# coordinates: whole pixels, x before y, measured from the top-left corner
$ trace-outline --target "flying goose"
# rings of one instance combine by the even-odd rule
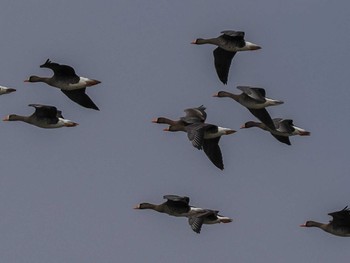
[[[73,127],[79,124],[63,118],[61,112],[56,107],[38,104],[29,104],[28,106],[34,107],[35,111],[32,115],[28,116],[22,116],[14,114],[9,115],[4,118],[3,121],[22,121],[33,125],[42,128],[52,128],[69,127]]]
[[[302,136],[309,136],[311,133],[303,129],[293,125],[293,120],[290,119],[274,118],[273,121],[275,127],[275,131],[270,129],[263,123],[251,121],[247,122],[243,125],[242,124],[241,128],[246,128],[257,127],[270,132],[272,136],[273,136],[279,141],[288,145],[291,145],[289,138],[289,136],[299,135]]]
[[[270,116],[265,107],[279,105],[284,103],[283,101],[271,99],[266,97],[265,98],[266,94],[265,89],[256,87],[244,86],[237,86],[237,88],[243,92],[239,95],[224,91],[220,91],[212,96],[217,97],[228,97],[233,99],[245,107],[256,117],[272,130],[276,129],[275,128],[274,124]]]
[[[235,31],[229,30],[225,31],[221,31],[222,35],[218,37],[214,38],[206,39],[198,38],[190,43],[199,45],[204,44],[210,44],[218,46],[213,52],[216,71],[219,78],[223,84],[227,84],[228,78],[229,69],[233,58],[238,51],[242,51],[255,50],[261,49],[261,47],[257,45],[244,40],[245,33],[241,31]]]
[[[48,59],[44,64],[40,65],[40,68],[47,68],[51,69],[55,74],[51,77],[45,77],[31,76],[24,82],[43,82],[51,86],[61,89],[61,91],[73,101],[82,106],[87,108],[91,108],[96,110],[100,110],[89,97],[85,92],[87,87],[93,86],[101,83],[100,81],[83,77],[76,76],[75,70],[71,67],[67,65],[61,65],[57,63],[52,62]]]
[[[189,205],[189,197],[185,196],[170,195],[166,195],[162,197],[168,201],[158,205],[149,203],[141,203],[135,206],[134,209],[149,209],[154,210],[161,213],[165,213],[171,216],[182,217],[186,217],[199,212],[201,212],[204,210],[201,208],[193,207]]]
[[[179,120],[172,120],[168,118],[164,117],[159,117],[152,120],[153,123],[166,124],[173,126],[171,129],[167,129],[165,130],[174,131],[185,131],[184,127],[191,124],[200,122],[204,122],[206,119],[207,115],[205,111],[206,108],[202,105],[196,108],[189,108],[184,110],[186,114],[183,118],[182,116]]]
[[[327,224],[317,222],[313,221],[308,221],[304,224],[299,226],[304,227],[316,227],[321,229],[331,234],[338,236],[345,237],[349,237],[350,235],[350,212],[347,206],[345,208],[339,211],[330,213],[327,215],[330,215],[333,219]]]
[[[201,230],[203,224],[210,224],[225,223],[229,223],[233,221],[231,218],[223,216],[218,214],[219,211],[210,210],[208,209],[204,209],[204,211],[196,213],[188,218],[189,225],[190,225],[193,231],[199,234]]]
[[[220,148],[218,144],[222,135],[228,135],[236,132],[237,131],[227,128],[220,127],[212,124],[202,123],[193,123],[195,124],[188,125],[183,128],[187,133],[189,139],[194,147],[200,150],[203,149],[205,153],[212,163],[217,167],[222,170],[224,169],[222,154]],[[171,131],[178,128],[177,126],[169,126],[169,128],[163,131]]]

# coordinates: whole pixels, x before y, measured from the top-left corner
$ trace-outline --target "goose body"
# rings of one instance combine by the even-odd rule
[[[61,111],[58,111],[56,107],[38,104],[29,104],[28,106],[34,107],[35,111],[32,115],[28,116],[24,116],[13,114],[6,116],[2,121],[22,121],[35,126],[42,128],[51,128],[70,127],[74,127],[78,125],[78,124],[72,121],[63,118]]]
[[[219,211],[210,210],[208,209],[204,209],[206,210],[197,213],[193,215],[188,218],[188,222],[191,227],[193,231],[199,234],[201,230],[203,224],[212,224],[225,223],[229,223],[233,221],[231,218],[224,216],[218,214]]]
[[[199,45],[206,44],[210,44],[218,46],[213,52],[214,56],[214,62],[217,74],[222,83],[227,84],[228,78],[229,69],[233,58],[238,51],[244,51],[257,50],[262,48],[257,45],[247,41],[245,41],[244,37],[245,33],[241,31],[236,31],[229,30],[220,32],[223,34],[218,37],[208,39],[198,38],[190,43]]]
[[[238,86],[237,88],[243,92],[239,94],[235,94],[225,91],[220,91],[216,94],[214,94],[214,97],[228,97],[236,101],[246,108],[256,117],[272,130],[276,128],[269,114],[265,108],[270,106],[274,106],[279,105],[284,103],[283,101],[279,100],[272,99],[265,97],[266,95],[265,89],[256,87],[244,86]]]
[[[215,166],[222,170],[224,167],[222,158],[222,154],[220,148],[218,144],[220,139],[222,135],[226,135],[234,133],[236,131],[229,129],[210,124],[206,124],[205,121],[207,117],[205,110],[206,108],[202,105],[196,108],[190,108],[185,110],[186,115],[175,121],[164,117],[160,117],[151,121],[154,123],[158,123],[167,124],[170,126],[163,131],[169,131],[173,132],[182,131],[187,133],[189,139],[194,147],[198,149],[203,149],[207,156]]]
[[[8,94],[16,91],[17,90],[13,88],[3,87],[5,86],[0,86],[0,95]]]
[[[203,209],[201,208],[193,207],[189,205],[189,197],[185,196],[170,195],[166,195],[162,197],[168,201],[158,205],[149,203],[141,203],[135,206],[134,209],[150,209],[158,212],[167,214],[171,216],[182,217],[187,217],[192,215],[203,211]]]
[[[329,233],[337,236],[346,237],[350,237],[350,212],[347,206],[345,208],[339,211],[334,212],[327,214],[329,215],[334,219],[327,224],[326,224],[314,221],[308,221],[304,224],[299,226],[304,227],[316,227],[321,229]]]
[[[293,124],[293,120],[290,119],[274,118],[273,121],[275,128],[273,130],[268,127],[263,123],[256,122],[252,121],[247,122],[240,128],[246,128],[257,127],[270,132],[272,136],[273,136],[279,141],[288,145],[291,145],[289,138],[289,136],[293,136],[297,135],[302,136],[309,136],[311,133],[303,129],[298,127]]]
[[[65,95],[78,104],[84,107],[99,110],[98,108],[85,92],[87,87],[93,86],[101,83],[100,81],[83,77],[78,76],[73,68],[67,65],[61,65],[57,63],[52,62],[48,59],[45,63],[40,66],[40,68],[47,68],[51,69],[55,74],[51,77],[45,77],[31,76],[24,82],[43,82],[49,85],[60,89]]]
[[[164,117],[159,117],[152,120],[153,123],[166,124],[173,127],[164,130],[169,131],[185,131],[185,126],[187,126],[194,123],[199,123],[199,122],[203,123],[206,119],[207,115],[205,111],[206,108],[202,105],[196,108],[189,108],[184,110],[186,114],[183,118],[182,116],[179,120],[172,120],[168,118]]]

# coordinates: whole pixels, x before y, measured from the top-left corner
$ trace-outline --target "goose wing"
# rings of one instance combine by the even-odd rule
[[[214,57],[214,62],[216,71],[219,78],[223,84],[227,84],[229,71],[231,63],[232,60],[236,53],[237,52],[230,52],[218,47],[213,51]]]
[[[182,203],[188,205],[190,200],[189,197],[185,196],[170,195],[167,195],[163,196],[163,198],[168,200],[169,201],[177,202]]]
[[[181,118],[181,120],[187,123],[194,123],[201,122],[205,122],[207,115],[205,111],[206,108],[202,105],[200,107],[194,108],[185,109],[186,116]]]
[[[244,37],[245,33],[243,31],[239,31],[227,30],[226,31],[222,31],[223,35],[221,37],[231,42],[235,42],[234,43],[237,47],[241,48],[245,46],[245,42]]]
[[[276,129],[274,123],[271,118],[269,114],[265,108],[259,109],[255,109],[247,108],[253,115],[266,125],[269,129],[274,130]]]
[[[330,213],[328,215],[332,216],[333,220],[331,222],[332,225],[338,227],[346,227],[350,228],[350,211],[347,206],[345,208],[339,211]]]
[[[205,128],[204,130],[205,124],[201,123],[195,123],[185,127],[185,128],[187,132],[188,139],[191,141],[193,146],[198,149],[202,149],[203,142],[204,138]]]
[[[222,136],[210,139],[207,139],[203,140],[203,149],[205,153],[212,163],[217,167],[222,170],[224,169],[223,160],[221,150],[218,144],[221,137]]]
[[[246,86],[237,86],[237,90],[238,88],[240,90],[251,98],[257,101],[262,103],[266,101],[265,98],[266,94],[265,89],[261,88]]]
[[[51,62],[48,58],[47,60],[44,64],[40,65],[40,68],[48,68],[54,71],[54,78],[57,78],[61,80],[65,80],[70,82],[75,83],[79,82],[79,76],[76,75],[75,71],[71,66],[65,65],[61,65],[57,63]]]
[[[99,110],[99,109],[86,93],[85,94],[86,88],[80,88],[82,89],[68,90],[61,90],[65,95],[73,101],[82,106],[88,108]]]
[[[58,112],[56,107],[52,106],[37,104],[29,104],[28,106],[34,107],[35,108],[35,112],[32,115],[39,119],[46,119],[50,120],[49,123],[53,124],[58,122],[58,118],[57,116]]]
[[[291,145],[291,144],[290,140],[288,136],[284,136],[278,135],[271,133],[272,136],[282,143],[289,145]]]
[[[193,231],[199,234],[201,231],[201,230],[204,220],[202,217],[193,216],[188,218],[188,222],[191,227]]]
[[[188,221],[193,231],[199,234],[201,231],[202,226],[206,219],[213,219],[217,218],[218,211],[214,211],[208,209],[200,213],[198,213],[190,217],[189,217]]]
[[[292,134],[294,132],[295,128],[294,129],[293,125],[294,127],[293,120],[289,119],[284,119],[279,122],[279,126],[278,128],[276,127],[279,131],[289,133],[287,134]]]

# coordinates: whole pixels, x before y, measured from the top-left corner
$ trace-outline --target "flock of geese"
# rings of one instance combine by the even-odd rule
[[[86,93],[86,88],[101,83],[100,81],[83,77],[76,75],[75,71],[72,67],[65,65],[61,65],[57,63],[53,63],[48,59],[44,64],[40,65],[40,68],[50,68],[55,74],[51,77],[45,77],[31,76],[24,82],[43,82],[51,86],[58,88],[70,99],[83,107],[99,110],[98,108]],[[27,106],[31,106],[35,108],[35,112],[29,116],[23,116],[15,114],[11,114],[5,117],[2,121],[21,121],[43,128],[75,127],[79,124],[64,118],[61,111],[54,106],[35,104],[30,104]],[[3,87],[0,90],[0,94],[4,94],[13,92],[16,90],[14,89]]]
[[[268,132],[281,143],[291,145],[289,137],[294,135],[309,136],[310,132],[294,125],[293,120],[289,119],[277,118],[272,119],[266,108],[270,106],[276,106],[284,103],[282,101],[266,97],[266,93],[265,89],[259,87],[241,86],[236,87],[243,93],[235,94],[225,91],[220,91],[212,96],[222,98],[226,97],[234,100],[249,110],[260,122],[248,121],[240,127],[245,128],[257,127]],[[188,138],[194,147],[204,152],[212,163],[218,168],[224,170],[222,154],[219,146],[219,142],[222,135],[228,135],[237,132],[229,128],[225,128],[212,124],[205,123],[207,115],[205,111],[205,107],[202,104],[200,107],[185,109],[185,116],[181,117],[177,120],[172,120],[165,117],[159,117],[152,120],[153,123],[164,124],[169,126],[163,130],[172,132],[181,131],[187,133]],[[167,201],[158,205],[147,203],[142,203],[136,206],[135,209],[150,209],[173,216],[182,217],[186,217],[191,227],[196,233],[200,233],[203,224],[229,223],[233,219],[218,214],[216,210],[198,208],[189,205],[189,197],[183,197],[175,195],[165,195],[164,197]],[[211,44],[218,47],[213,51],[215,68],[219,79],[223,84],[227,84],[230,66],[233,58],[238,51],[249,51],[262,49],[261,47],[245,40],[244,37],[245,33],[241,31],[233,31],[222,31],[219,37],[207,39],[199,38],[190,43],[199,45],[206,44]],[[333,212],[328,214],[334,219],[327,224],[312,221],[308,221],[301,227],[317,227],[325,231],[338,236],[350,236],[350,212],[346,206],[342,211]]]
[[[242,125],[241,128],[257,127],[268,132],[281,143],[291,145],[289,137],[294,135],[307,136],[311,133],[294,125],[291,119],[276,118],[272,119],[265,107],[281,105],[284,101],[267,98],[265,89],[259,87],[237,86],[242,94],[235,94],[225,91],[220,91],[213,96],[220,98],[226,97],[234,100],[249,110],[260,122],[249,121]],[[235,133],[235,130],[206,123],[206,117],[205,106],[201,106],[194,108],[185,109],[185,115],[177,120],[173,120],[163,117],[158,117],[151,121],[155,123],[169,125],[163,130],[172,132],[181,131],[187,133],[188,138],[194,147],[204,152],[212,163],[219,169],[224,170],[222,154],[219,145],[221,136]],[[72,67],[52,62],[48,59],[40,68],[50,68],[54,73],[52,77],[45,77],[31,76],[24,82],[42,82],[59,89],[70,99],[83,107],[98,110],[99,109],[86,93],[86,88],[101,83],[97,80],[78,76]],[[189,196],[165,195],[166,202],[158,205],[147,203],[138,204],[134,209],[150,209],[173,216],[188,218],[188,222],[194,232],[200,233],[203,224],[232,223],[232,218],[220,215],[219,211],[191,206],[189,204]],[[223,84],[227,84],[230,66],[233,58],[238,51],[249,51],[262,49],[257,45],[244,40],[244,31],[222,31],[219,37],[207,39],[198,38],[191,44],[211,44],[218,47],[213,51],[214,57],[214,64],[218,77]],[[29,116],[24,116],[12,114],[5,117],[3,121],[21,121],[42,128],[76,127],[78,123],[64,118],[61,111],[54,106],[35,104],[28,105],[35,108],[35,112]],[[333,220],[326,224],[308,220],[302,227],[318,227],[325,231],[338,236],[350,236],[350,210],[346,207],[340,211],[329,213]],[[0,96],[17,90],[0,86]]]

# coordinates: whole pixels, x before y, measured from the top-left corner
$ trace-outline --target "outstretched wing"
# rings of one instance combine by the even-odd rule
[[[247,108],[253,115],[266,125],[269,129],[274,130],[275,130],[275,126],[274,123],[271,118],[269,114],[265,108],[259,109],[255,109]]]
[[[185,196],[181,197],[183,196],[171,195],[166,195],[164,196],[163,197],[163,198],[169,200],[167,201],[171,201],[183,203],[187,205],[188,205],[190,200],[189,197]]]
[[[193,146],[198,149],[202,149],[203,141],[204,140],[205,124],[201,123],[195,123],[185,127],[188,137],[188,138],[192,143]]]
[[[217,215],[219,211],[217,211],[206,209],[206,210],[200,213],[198,213],[190,217],[189,217],[188,221],[193,231],[199,234],[201,231],[202,226],[205,222],[207,220],[212,221],[210,220],[215,220],[217,219]]]
[[[237,52],[230,52],[218,47],[213,51],[214,57],[214,62],[216,71],[219,78],[223,84],[227,84],[229,71],[231,63],[232,60],[236,53]]]
[[[57,108],[53,106],[44,105],[38,104],[29,104],[28,106],[34,107],[35,109],[34,115],[35,114],[38,118],[56,118],[57,112]]]
[[[206,108],[202,105],[200,107],[194,108],[185,109],[186,116],[181,118],[181,120],[189,124],[201,122],[205,122],[207,115],[205,111]]]
[[[224,169],[223,160],[221,150],[218,144],[221,137],[215,137],[217,138],[208,139],[204,139],[203,142],[203,149],[205,153],[212,163],[217,167],[222,170]]]
[[[271,133],[271,135],[279,141],[285,144],[290,145],[291,145],[290,140],[288,136],[274,135],[276,134]]]
[[[293,120],[289,119],[284,119],[279,122],[279,126],[278,130],[282,132],[285,132],[291,134],[293,131],[294,133],[295,127],[294,129],[293,125],[294,127]]]
[[[241,48],[245,46],[245,42],[244,37],[245,33],[243,31],[239,31],[227,30],[226,31],[222,31],[223,35],[220,37],[222,37],[227,40],[231,42],[234,42],[235,46],[239,47]]]
[[[85,92],[86,88],[80,88],[82,89],[70,90],[62,90],[61,88],[61,91],[73,101],[82,106],[87,108],[91,108],[96,110],[100,110],[99,109],[89,97]]]
[[[205,220],[201,217],[191,216],[193,217],[189,217],[188,222],[191,227],[193,231],[199,234],[201,231],[202,226],[204,221]]]
[[[76,74],[74,69],[71,67],[67,65],[61,65],[57,63],[51,62],[48,58],[47,60],[44,64],[40,65],[40,68],[48,68],[54,71],[54,76],[57,77],[62,78],[60,77],[71,78],[79,78]]]
[[[266,95],[265,89],[261,88],[246,86],[237,86],[237,89],[241,90],[243,92],[251,98],[257,101],[262,103],[266,101],[265,97]]]
[[[330,213],[328,215],[332,216],[333,220],[331,222],[332,225],[338,227],[350,227],[350,212],[347,206],[345,208],[339,211]]]
[[[50,124],[54,124],[58,122],[58,115],[57,117],[58,112],[56,107],[52,106],[37,104],[29,104],[28,106],[34,107],[35,108],[35,112],[31,115],[39,119],[45,119],[46,122]]]

